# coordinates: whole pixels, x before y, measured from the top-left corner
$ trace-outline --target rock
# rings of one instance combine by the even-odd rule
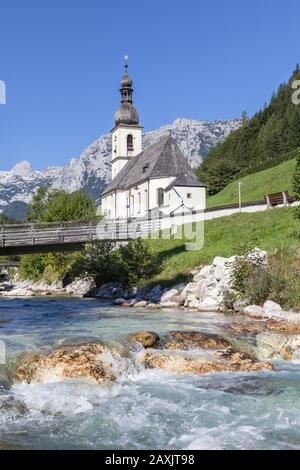
[[[110,299],[121,298],[123,293],[123,291],[120,283],[112,282],[105,284],[101,287],[100,288],[96,294],[95,297],[99,298]]]
[[[290,334],[300,333],[300,324],[298,323],[294,323],[283,321],[279,321],[275,319],[268,319],[266,323],[266,329],[277,332],[280,332]]]
[[[138,301],[135,305],[136,308],[145,307],[148,305],[148,302],[144,300],[142,301]]]
[[[265,302],[263,306],[264,311],[268,314],[272,314],[274,312],[282,312],[282,310],[281,306],[277,303],[269,300]]]
[[[155,287],[151,289],[151,290],[145,297],[146,300],[152,303],[157,303],[160,301],[163,294],[163,293],[162,289],[160,285],[156,285]]]
[[[2,292],[1,294],[2,296],[13,297],[30,297],[35,296],[35,293],[28,289],[22,288],[14,288],[14,289],[7,291]]]
[[[193,294],[189,293],[186,298],[184,303],[184,307],[194,310],[198,310],[198,309],[200,302],[198,298]]]
[[[243,309],[243,313],[248,316],[254,318],[262,318],[266,317],[264,310],[262,307],[255,305],[249,305]]]
[[[29,411],[24,403],[21,402],[10,396],[11,397],[1,397],[0,395],[0,413],[9,411],[15,413],[23,415],[27,414]]]
[[[131,299],[136,297],[138,289],[135,287],[131,287],[126,289],[125,289],[123,293],[123,297],[127,300]]]
[[[245,308],[249,305],[249,301],[246,300],[248,299],[238,299],[233,302],[233,310],[236,312],[242,312],[244,308]]]
[[[110,383],[117,379],[112,370],[111,364],[104,358],[102,358],[102,354],[108,352],[108,348],[96,343],[90,343],[88,344],[75,345],[63,347],[49,354],[25,354],[15,373],[16,378],[20,381],[24,381],[28,383],[48,383],[57,382],[69,379],[82,379],[104,384]]]
[[[224,325],[225,329],[233,332],[240,335],[256,335],[266,330],[267,327],[265,322],[261,322],[263,323],[232,323]]]
[[[209,265],[204,267],[193,277],[193,281],[196,282],[202,281],[207,278],[210,273],[211,269],[211,266]]]
[[[178,290],[176,289],[170,289],[163,293],[162,297],[161,298],[161,303],[166,303],[164,302],[172,301],[173,298],[178,295]]]
[[[132,335],[131,336],[131,340],[139,343],[145,348],[151,348],[155,346],[159,340],[159,336],[155,333],[150,331],[142,331],[144,332],[139,332]]]
[[[210,311],[215,312],[219,311],[220,307],[220,306],[217,301],[213,298],[209,297],[206,297],[204,300],[199,303],[198,307],[198,311]]]
[[[157,310],[162,308],[160,304],[150,303],[148,303],[147,308],[150,309]]]
[[[180,306],[181,299],[178,300],[180,301],[167,301],[160,304],[161,306],[161,308],[179,308]]]
[[[272,364],[257,361],[243,352],[235,351],[231,349],[221,351],[217,351],[203,354],[198,354],[193,356],[189,355],[169,353],[155,351],[155,352],[149,351],[141,353],[141,360],[146,368],[158,368],[173,373],[187,373],[200,374],[216,372],[254,372],[266,369],[272,370]]]
[[[172,290],[168,290],[162,295],[161,300],[161,304],[162,308],[178,308],[183,304],[183,300],[179,293],[177,289],[170,289]]]
[[[198,301],[202,296],[202,285],[204,281],[199,281],[197,282],[193,282],[188,284],[181,294],[181,298],[185,301],[191,293]]]
[[[62,279],[62,287],[65,288],[73,282],[75,281],[74,277],[69,273],[65,273]]]
[[[224,274],[225,266],[227,259],[223,257],[215,257],[213,261],[212,265],[214,269],[214,275],[215,279],[219,282],[222,278]]]
[[[123,298],[118,298],[113,301],[114,305],[122,305],[126,303],[126,300]]]
[[[93,279],[89,278],[76,278],[72,283],[67,286],[65,290],[67,294],[72,294],[78,296],[84,297],[95,294],[96,289],[96,285]]]
[[[288,335],[277,333],[266,332],[259,334],[256,338],[256,349],[258,357],[264,360],[267,359],[285,359],[283,360],[299,359],[300,355],[300,334]]]
[[[160,347],[164,349],[180,350],[195,349],[199,348],[204,349],[214,349],[227,348],[231,346],[231,343],[226,339],[216,335],[204,333],[193,331],[172,331],[167,335],[162,338],[160,343]]]
[[[187,285],[182,283],[180,284],[179,284],[173,287],[173,289],[176,289],[177,290],[179,295],[182,293],[186,286]]]
[[[135,299],[131,299],[130,301],[123,303],[123,305],[121,306],[126,307],[132,307],[136,305],[137,304],[137,300]]]
[[[11,283],[7,282],[3,282],[2,284],[1,282],[0,289],[5,291],[9,291],[13,289],[13,285]]]

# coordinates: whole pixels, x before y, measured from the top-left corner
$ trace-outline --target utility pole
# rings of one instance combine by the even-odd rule
[[[242,187],[243,183],[244,182],[240,181],[238,183],[239,200],[239,210],[241,213],[242,205]]]

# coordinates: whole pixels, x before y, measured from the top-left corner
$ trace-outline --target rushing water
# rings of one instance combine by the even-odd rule
[[[146,370],[135,360],[135,355],[114,365],[122,372],[116,383],[109,387],[77,381],[43,384],[11,384],[5,378],[4,365],[0,377],[0,448],[37,449],[216,449],[300,449],[300,366],[296,363],[276,363],[276,370],[250,374],[226,373],[211,374],[199,376],[190,374],[183,375],[169,374],[159,370]],[[220,314],[187,312],[172,310],[157,311],[142,309],[125,309],[104,305],[96,300],[33,298],[33,299],[0,299],[0,340],[5,341],[9,360],[21,351],[37,351],[58,346],[64,342],[75,342],[79,340],[99,340],[111,344],[126,344],[129,333],[147,329],[161,333],[179,329],[227,334],[223,324],[231,319]]]

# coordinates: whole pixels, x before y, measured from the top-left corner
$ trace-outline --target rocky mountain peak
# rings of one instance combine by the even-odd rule
[[[19,201],[29,203],[40,186],[49,185],[54,188],[70,191],[82,189],[97,201],[105,187],[111,179],[111,141],[110,134],[104,134],[84,150],[78,159],[72,158],[65,167],[51,167],[41,171],[34,171],[28,161],[20,161],[11,171],[0,171],[0,210],[7,211],[11,204]],[[225,139],[229,133],[241,126],[241,121],[237,119],[225,121],[213,121],[193,120],[178,118],[172,123],[145,133],[143,137],[143,147],[150,145],[162,137],[171,133],[182,150],[192,167],[197,167],[206,155],[209,149]]]

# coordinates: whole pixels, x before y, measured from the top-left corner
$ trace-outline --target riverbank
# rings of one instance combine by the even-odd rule
[[[237,265],[241,262],[250,267],[250,271],[255,268],[257,281],[260,284],[268,269],[269,259],[267,252],[256,248],[243,256],[232,256],[228,258],[216,257],[211,265],[207,265],[192,272],[193,278],[191,283],[174,286],[170,288],[164,288],[159,284],[151,286],[124,288],[119,282],[112,282],[104,285],[97,289],[92,279],[66,279],[62,282],[49,285],[44,282],[33,283],[29,281],[19,281],[17,274],[11,282],[2,283],[2,290],[0,296],[10,298],[44,296],[67,296],[96,298],[109,304],[124,308],[147,308],[147,310],[155,310],[180,309],[185,313],[191,311],[200,314],[207,311],[223,313],[233,312],[255,320],[261,320],[260,326],[249,324],[245,326],[233,326],[237,332],[248,334],[270,332],[281,334],[300,334],[300,313],[293,310],[285,310],[277,303],[271,300],[264,301],[261,305],[252,304],[245,293],[239,292],[235,284],[235,273]],[[281,338],[284,344],[290,341],[285,338]],[[294,354],[292,350],[290,357]]]

